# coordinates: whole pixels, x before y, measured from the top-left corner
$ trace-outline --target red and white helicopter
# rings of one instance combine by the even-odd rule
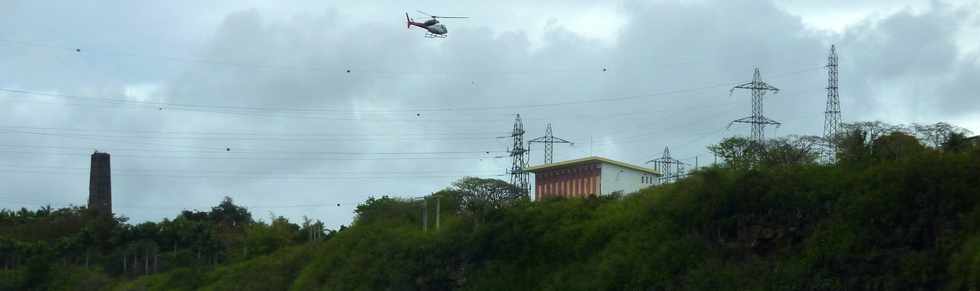
[[[418,13],[431,17],[432,19],[422,22],[416,22],[409,17],[408,13],[405,13],[406,17],[407,25],[409,29],[413,26],[417,26],[426,30],[425,38],[446,38],[448,31],[445,25],[441,24],[437,19],[443,18],[446,19],[463,19],[469,17],[447,16],[434,16],[417,10]]]

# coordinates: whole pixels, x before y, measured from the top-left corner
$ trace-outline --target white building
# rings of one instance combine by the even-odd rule
[[[661,174],[652,169],[599,157],[590,157],[530,167],[526,170],[535,174],[535,200],[550,197],[583,197],[609,194],[618,192],[623,193],[630,193],[655,184]]]

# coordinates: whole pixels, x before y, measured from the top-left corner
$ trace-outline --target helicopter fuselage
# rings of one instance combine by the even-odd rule
[[[417,22],[409,22],[409,25],[416,26],[427,30],[429,33],[437,35],[445,35],[448,31],[446,26],[433,19],[434,20],[429,20],[421,23]]]
[[[433,34],[442,35],[448,33],[447,29],[444,24],[440,24],[436,23],[438,24],[429,25],[424,27],[427,31]]]

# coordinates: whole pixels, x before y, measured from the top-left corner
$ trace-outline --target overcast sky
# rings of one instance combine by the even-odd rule
[[[518,113],[523,117],[528,139],[542,135],[550,122],[556,135],[576,143],[556,146],[556,161],[596,155],[638,164],[659,156],[666,145],[677,159],[703,164],[713,161],[705,146],[728,136],[748,134],[750,128],[727,123],[750,114],[749,92],[728,93],[732,84],[750,81],[754,66],[781,92],[766,97],[765,115],[785,125],[767,130],[767,136],[822,133],[827,73],[824,68],[830,44],[837,44],[840,57],[840,99],[845,122],[878,120],[895,123],[950,122],[980,133],[980,4],[974,1],[605,1],[204,1],[5,1],[0,7],[0,207],[85,205],[87,197],[89,156],[94,149],[112,153],[114,212],[140,222],[174,216],[182,209],[206,209],[228,195],[266,220],[270,213],[296,219],[304,215],[325,221],[332,227],[350,223],[356,204],[371,196],[415,197],[444,188],[461,176],[498,177],[509,168],[507,136]],[[447,39],[426,39],[420,29],[406,30],[404,12],[422,21],[416,10],[471,19],[444,21],[450,31]],[[531,152],[531,164],[542,163],[540,145]]]

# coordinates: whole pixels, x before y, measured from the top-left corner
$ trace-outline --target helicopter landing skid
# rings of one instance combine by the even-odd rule
[[[448,36],[443,34],[444,35],[430,33],[426,33],[425,36],[427,38],[445,38]]]

